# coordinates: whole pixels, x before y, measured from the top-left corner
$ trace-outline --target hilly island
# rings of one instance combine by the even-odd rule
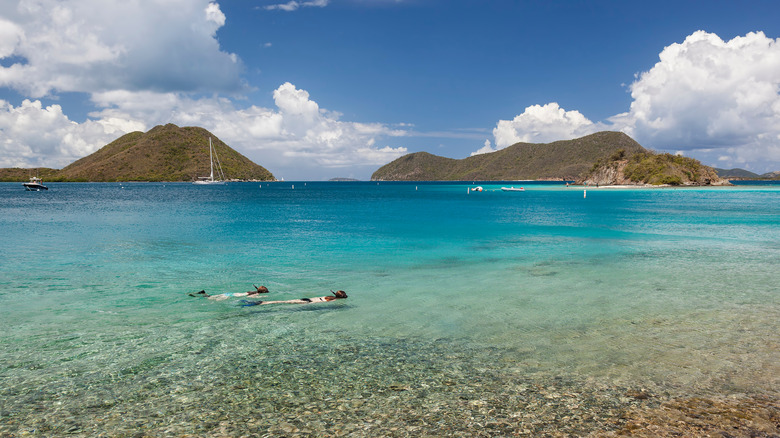
[[[79,181],[102,182],[125,181],[193,181],[210,173],[209,138],[219,159],[226,178],[238,180],[276,180],[270,171],[256,164],[227,145],[205,129],[197,127],[181,127],[171,124],[157,126],[145,133],[139,132],[131,132],[119,138],[90,155],[74,162],[60,170],[44,168],[34,169],[0,169],[0,181],[21,181],[36,175],[48,181]]]
[[[422,181],[461,181],[476,180],[485,181],[508,180],[566,180],[584,184],[619,184],[720,185],[729,183],[720,178],[714,170],[693,159],[666,154],[657,154],[646,149],[623,132],[599,132],[581,138],[544,144],[518,143],[495,152],[477,155],[462,159],[452,159],[421,152],[406,155],[378,169],[372,176],[371,180]]]
[[[580,138],[543,144],[518,143],[498,151],[459,159],[446,158],[425,152],[407,154],[377,169],[370,179],[376,181],[478,181],[543,180],[574,181],[579,184],[625,185],[725,185],[729,182],[718,174],[726,176],[726,171],[705,166],[695,159],[649,151],[623,132],[599,132]],[[208,131],[199,127],[184,127],[168,124],[157,126],[147,132],[132,132],[122,136],[90,155],[80,159],[61,169],[42,168],[24,169],[18,168],[0,169],[0,181],[10,182],[25,181],[32,176],[39,176],[46,181],[97,182],[132,181],[192,181],[210,174],[209,143],[210,138],[227,179],[275,181],[273,174],[228,146]],[[775,174],[757,175],[748,173],[741,177],[778,178]],[[732,169],[727,175],[732,175],[740,169]]]

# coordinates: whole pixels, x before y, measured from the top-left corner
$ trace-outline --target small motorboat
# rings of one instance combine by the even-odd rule
[[[514,191],[521,192],[526,190],[522,187],[516,188],[512,186],[513,187],[502,187],[501,190],[504,191]]]
[[[478,186],[474,188],[469,189],[472,191],[482,192],[483,190],[484,189],[480,186]]]
[[[37,177],[32,177],[31,176],[30,181],[31,182],[23,183],[23,185],[27,191],[35,191],[48,190],[48,187],[44,186],[41,179]]]

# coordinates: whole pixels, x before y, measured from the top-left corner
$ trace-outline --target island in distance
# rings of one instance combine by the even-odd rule
[[[73,181],[96,182],[134,181],[194,181],[203,176],[208,176],[210,172],[209,137],[226,176],[229,180],[249,180],[276,181],[272,173],[231,148],[208,131],[199,127],[179,127],[173,124],[156,126],[147,132],[132,132],[124,135],[90,155],[74,162],[60,170],[44,168],[30,169],[0,169],[0,181],[26,181],[31,175],[37,175],[47,181]]]
[[[625,133],[604,131],[575,139],[542,144],[518,143],[495,152],[477,155],[462,159],[453,159],[420,152],[405,155],[378,169],[371,177],[371,181],[475,181],[546,180],[574,181],[580,184],[621,185],[728,185],[728,181],[720,177],[714,169],[694,159],[667,154],[660,154],[647,150]]]
[[[580,138],[543,144],[519,143],[495,152],[459,159],[446,158],[425,152],[407,154],[377,169],[371,177],[371,181],[475,181],[545,180],[574,181],[581,184],[619,185],[717,185],[728,184],[727,179],[780,179],[780,171],[760,175],[740,169],[714,169],[694,159],[649,151],[622,132],[600,132]],[[122,136],[89,156],[80,159],[61,169],[41,168],[0,168],[0,182],[25,182],[33,175],[49,181],[100,182],[133,181],[195,181],[210,174],[209,143],[210,137],[227,180],[277,181],[272,173],[231,148],[205,129],[198,127],[184,127],[169,124],[157,126],[147,132],[133,132]],[[359,181],[352,178],[338,177],[328,181]]]
[[[734,180],[780,180],[780,171],[769,172],[762,174],[758,174],[742,169],[737,168],[733,169],[725,169],[715,168],[716,172],[722,177]]]

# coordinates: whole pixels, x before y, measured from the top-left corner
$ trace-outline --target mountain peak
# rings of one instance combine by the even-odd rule
[[[258,165],[228,146],[207,130],[199,127],[179,127],[173,124],[157,125],[145,133],[137,131],[126,134],[88,156],[78,160],[62,169],[56,179],[91,181],[192,181],[201,176],[207,176],[210,172],[209,149],[209,137],[227,178],[238,179],[275,180],[274,176],[266,169]]]
[[[621,132],[603,131],[576,139],[560,141],[544,144],[518,143],[495,152],[477,155],[463,159],[454,159],[442,157],[423,152],[408,154],[378,169],[372,176],[372,180],[513,180],[538,179],[573,180],[590,169],[596,161],[621,149],[629,153],[643,152],[647,151],[629,136]]]

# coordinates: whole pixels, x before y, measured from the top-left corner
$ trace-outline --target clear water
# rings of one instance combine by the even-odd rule
[[[239,436],[248,434],[373,435],[465,434],[491,426],[493,435],[564,430],[577,434],[610,427],[609,419],[638,401],[624,397],[627,391],[641,389],[658,400],[679,395],[777,393],[780,377],[777,329],[780,313],[780,185],[695,189],[588,189],[527,182],[523,193],[501,192],[499,184],[481,184],[486,191],[469,194],[470,183],[348,183],[282,182],[200,186],[173,183],[49,184],[49,192],[25,192],[20,184],[0,183],[0,434],[130,436],[134,434]],[[188,292],[241,292],[266,284],[273,300],[320,296],[342,288],[350,298],[327,304],[240,307],[237,298],[219,302],[189,297]]]

